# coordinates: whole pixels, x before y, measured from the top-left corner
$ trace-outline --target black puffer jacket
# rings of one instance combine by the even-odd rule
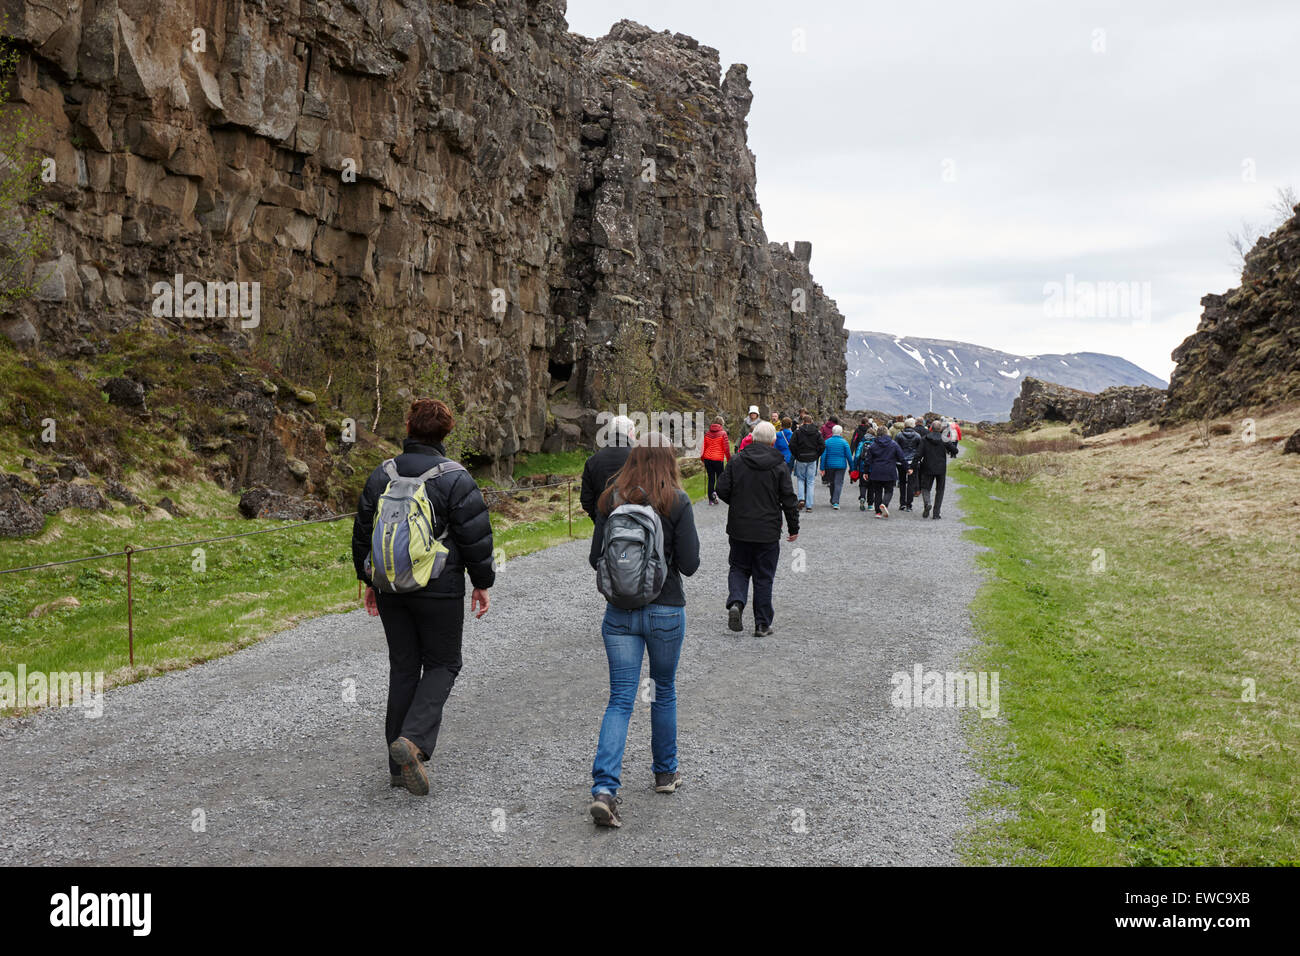
[[[789,469],[782,455],[772,445],[752,443],[732,458],[716,485],[717,495],[729,505],[726,530],[729,537],[750,543],[771,543],[781,540],[781,517],[783,512],[789,534],[797,534],[799,529],[798,509]]]
[[[474,588],[490,588],[494,583],[492,530],[486,505],[475,481],[468,472],[459,470],[445,473],[427,482],[426,489],[434,514],[434,532],[437,537],[449,531],[443,543],[449,550],[444,571],[424,588],[410,595],[437,598],[461,598],[465,594],[464,573],[467,569]],[[374,518],[378,502],[388,484],[388,478],[381,465],[369,477],[359,497],[352,538],[352,554],[358,580],[370,583],[363,564],[370,552]],[[403,444],[403,453],[395,458],[396,469],[404,478],[417,476],[447,459],[442,445],[429,445],[407,438]]]
[[[937,476],[946,476],[947,459],[958,455],[958,447],[956,443],[943,441],[941,432],[930,431],[926,433],[918,449],[913,465],[918,474],[927,474]]]
[[[790,442],[790,450],[795,461],[807,463],[819,459],[825,447],[825,441],[822,437],[818,426],[809,423],[800,425],[795,431]]]
[[[914,427],[905,427],[898,434],[895,440],[899,447],[905,460],[909,463],[913,461],[923,439],[922,434]]]

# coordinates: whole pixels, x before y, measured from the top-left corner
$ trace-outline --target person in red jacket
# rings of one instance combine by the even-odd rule
[[[708,477],[708,498],[710,505],[718,504],[716,485],[731,457],[730,441],[721,417],[716,417],[704,437],[700,456]]]

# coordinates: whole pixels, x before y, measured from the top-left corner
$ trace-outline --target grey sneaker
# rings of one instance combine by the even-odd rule
[[[405,737],[400,737],[390,745],[389,753],[392,760],[400,766],[401,770],[400,774],[403,784],[410,793],[423,797],[429,793],[429,781],[421,759],[421,752],[415,744]]]
[[[669,794],[673,792],[684,783],[683,776],[680,771],[673,772],[655,773],[655,792]]]
[[[742,606],[738,604],[733,604],[728,607],[728,625],[730,629],[735,632],[740,632],[743,628],[741,617],[742,613]]]
[[[622,800],[611,794],[603,791],[594,797],[589,809],[594,822],[597,826],[613,828],[621,827],[621,817],[618,812],[617,805]]]
[[[771,636],[774,632],[773,626],[769,625],[764,627],[756,627],[754,633],[754,637],[760,637]]]

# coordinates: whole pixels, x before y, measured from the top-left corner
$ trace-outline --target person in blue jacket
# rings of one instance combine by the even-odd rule
[[[781,421],[782,427],[776,430],[776,436],[774,444],[775,449],[782,454],[788,468],[791,467],[792,457],[789,442],[792,433],[789,429],[790,421],[788,418]]]
[[[911,468],[898,445],[889,435],[888,429],[882,426],[878,429],[874,441],[865,454],[865,463],[869,480],[869,495],[875,518],[889,518],[888,506],[900,468],[905,469],[907,474],[911,474]]]
[[[874,441],[876,427],[872,427],[863,431],[862,437],[853,450],[853,459],[852,470],[858,472],[859,498],[859,510],[865,512],[869,486],[869,480],[866,459],[867,452]]]
[[[777,447],[780,448],[780,444],[783,438],[785,442],[785,454],[787,465],[793,475],[794,461],[793,454],[790,448],[790,443],[793,438],[793,422],[791,418],[785,417],[781,421],[782,426],[778,434]]]
[[[825,448],[821,457],[820,470],[829,477],[831,504],[833,509],[838,510],[844,477],[851,463],[852,455],[848,441],[843,438],[843,427],[837,424],[833,426],[831,435],[826,441]]]

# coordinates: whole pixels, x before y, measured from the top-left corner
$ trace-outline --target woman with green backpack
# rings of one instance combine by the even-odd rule
[[[430,791],[424,763],[433,755],[445,704],[462,665],[461,652],[466,571],[474,588],[469,609],[479,619],[489,610],[488,590],[494,583],[492,530],[487,508],[477,484],[462,465],[446,458],[443,442],[454,426],[451,410],[440,400],[418,399],[409,408],[403,453],[382,463],[369,477],[360,495],[352,535],[353,560],[369,615],[381,617],[389,650],[390,674],[386,721],[391,785],[422,796]]]
[[[678,767],[675,675],[685,632],[685,599],[681,576],[694,574],[700,564],[699,545],[690,498],[682,488],[673,446],[658,433],[649,433],[632,449],[625,464],[598,499],[589,561],[597,573],[598,588],[608,601],[601,628],[609,666],[610,692],[600,729],[592,771],[593,781],[589,811],[598,827],[619,827],[622,823],[619,811],[622,762],[631,714],[640,679],[642,659],[647,656],[655,693],[650,705],[654,787],[657,793],[673,793],[683,780]]]

